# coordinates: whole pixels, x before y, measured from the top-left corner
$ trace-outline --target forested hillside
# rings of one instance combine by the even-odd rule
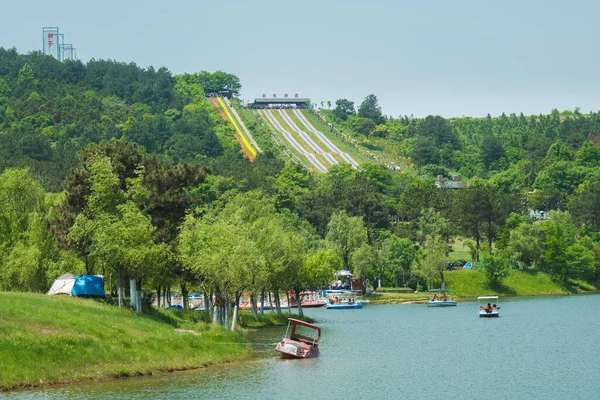
[[[382,279],[385,286],[429,287],[442,283],[454,241],[465,240],[472,260],[493,290],[500,290],[510,267],[524,274],[545,273],[567,288],[586,287],[600,280],[600,149],[598,145],[598,115],[566,112],[548,115],[488,118],[388,118],[382,115],[375,96],[369,96],[356,112],[351,101],[339,100],[334,110],[320,112],[351,140],[376,152],[383,149],[402,166],[401,171],[377,164],[335,166],[320,176],[273,154],[265,145],[253,164],[243,157],[232,130],[204,98],[205,89],[226,88],[235,92],[242,87],[236,76],[224,72],[172,75],[167,69],[144,68],[114,61],[62,62],[37,54],[22,55],[13,50],[0,50],[0,290],[46,291],[53,279],[65,272],[104,274],[109,293],[122,297],[119,283],[132,278],[144,293],[203,291],[214,295],[222,313],[216,318],[225,324],[228,306],[243,294],[275,293],[324,287],[337,269],[348,269],[365,282]],[[457,176],[463,184],[458,189],[437,180],[436,175]],[[545,211],[531,217],[530,209]]]
[[[59,191],[61,182],[71,169],[78,164],[77,153],[91,143],[97,143],[115,140],[125,140],[142,145],[146,153],[159,155],[168,162],[179,163],[218,157],[234,147],[230,128],[214,119],[212,110],[204,100],[204,86],[226,87],[237,91],[241,87],[236,76],[220,72],[188,74],[175,77],[165,68],[141,68],[136,65],[107,60],[93,60],[86,64],[76,61],[61,62],[38,53],[20,55],[14,49],[8,50],[0,48],[0,133],[2,140],[0,151],[0,169],[28,167],[37,180],[48,190]]]

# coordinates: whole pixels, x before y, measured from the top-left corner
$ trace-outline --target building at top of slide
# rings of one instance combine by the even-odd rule
[[[275,96],[268,99],[264,94],[262,98],[256,98],[253,103],[248,103],[246,107],[254,109],[279,108],[309,108],[311,103],[309,98],[299,98],[297,94],[295,94],[294,97],[286,97],[287,95],[281,98]]]

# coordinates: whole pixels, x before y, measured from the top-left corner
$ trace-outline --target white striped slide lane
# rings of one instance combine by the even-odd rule
[[[279,109],[279,112],[282,117],[289,126],[302,137],[303,140],[311,147],[313,151],[324,156],[331,165],[337,165],[338,163],[330,154],[323,151],[310,137],[307,133],[301,130],[287,114],[284,110]]]
[[[357,169],[359,164],[350,156],[347,153],[343,152],[334,144],[321,132],[315,129],[313,125],[306,119],[298,109],[295,109],[294,112],[300,120],[311,132],[315,133],[324,144],[332,151],[337,154],[341,156],[349,163]]]
[[[289,143],[300,153],[305,156],[312,165],[320,171],[327,174],[327,169],[321,164],[313,154],[305,150],[293,137],[290,133],[284,130],[281,126],[276,120],[268,109],[264,109],[263,111],[267,119],[276,130],[280,132]]]

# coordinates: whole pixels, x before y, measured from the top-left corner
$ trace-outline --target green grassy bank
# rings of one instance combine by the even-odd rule
[[[170,319],[138,315],[131,311],[100,303],[91,300],[23,293],[0,293],[0,390],[70,381],[141,375],[157,372],[196,368],[213,363],[229,361],[246,356],[251,351],[239,334],[225,332],[224,328],[199,322],[195,323],[188,322],[178,330]]]
[[[550,295],[563,295],[581,291],[575,286],[567,288],[554,282],[548,274],[538,271],[523,271],[511,270],[509,274],[502,282],[502,286],[493,288],[488,285],[484,270],[474,269],[460,269],[452,271],[448,271],[444,273],[447,289],[453,290],[452,296],[458,300],[484,295],[497,294],[501,296],[527,296]],[[387,304],[396,303],[426,302],[428,298],[428,293],[398,293],[383,291],[381,293],[373,295],[370,300],[373,303]]]

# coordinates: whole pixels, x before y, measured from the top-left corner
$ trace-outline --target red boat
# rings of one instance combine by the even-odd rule
[[[316,292],[303,292],[300,294],[301,300],[301,304],[302,308],[313,308],[322,307],[327,304],[327,300],[319,298]],[[294,298],[290,304],[290,308],[298,308],[297,300],[296,302]],[[292,293],[293,298],[294,297]]]
[[[277,344],[276,349],[284,358],[310,358],[318,356],[319,352],[318,344],[320,340],[321,330],[318,326],[299,320],[292,318],[288,318],[288,325],[285,337]]]

